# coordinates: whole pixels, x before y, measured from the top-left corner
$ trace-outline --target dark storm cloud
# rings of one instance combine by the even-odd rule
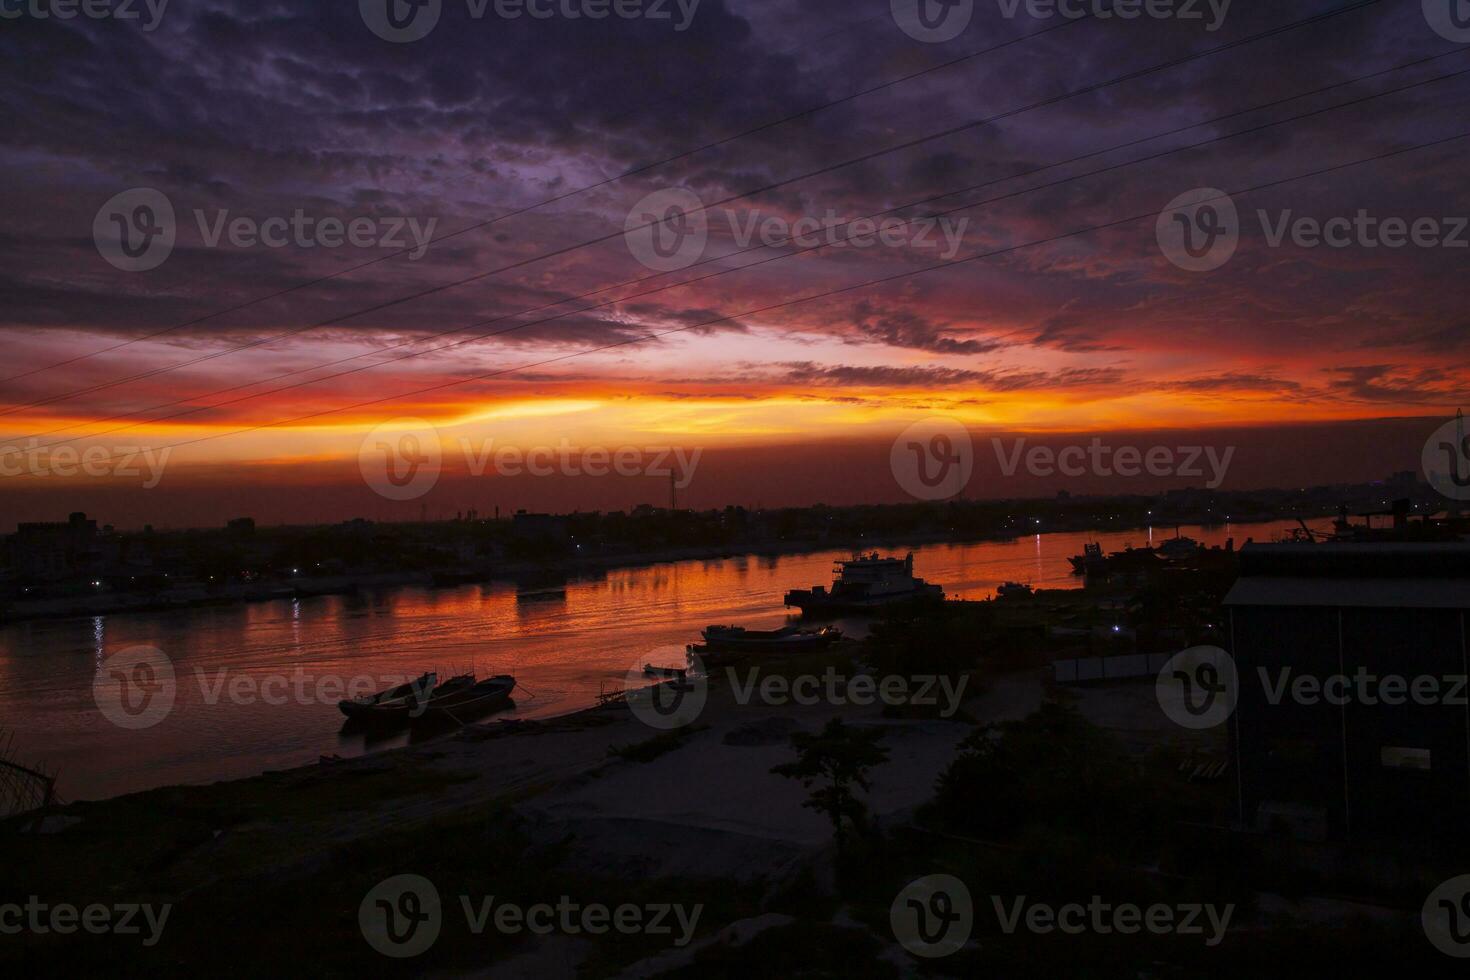
[[[1,110],[11,182],[1,190],[7,327],[80,326],[137,335],[345,269],[375,256],[340,252],[212,252],[187,239],[163,269],[135,278],[100,264],[87,236],[97,207],[119,189],[144,183],[176,197],[183,223],[193,207],[269,216],[304,207],[323,213],[436,216],[443,231],[458,229],[1047,25],[1004,20],[983,1],[967,33],[943,47],[910,43],[883,15],[886,3],[702,1],[688,31],[633,20],[470,20],[464,3],[448,2],[437,30],[417,44],[387,44],[365,28],[354,4],[176,0],[157,32],[105,21],[7,21],[0,37],[0,76],[11,95]],[[1183,22],[1085,22],[864,97],[436,245],[423,263],[388,262],[184,332],[301,326],[617,230],[626,207],[651,188],[684,181],[710,201],[1230,40],[1338,4],[1320,0],[1288,6],[1234,3],[1226,29],[1211,35]],[[1385,4],[784,187],[759,197],[763,210],[863,214],[978,182],[996,181],[982,199],[1129,157],[1116,154],[1016,183],[1001,179],[1047,163],[1450,48],[1426,27],[1414,3]],[[994,353],[1002,343],[965,326],[974,317],[1071,355],[1132,349],[1160,307],[1158,257],[1145,227],[1142,234],[1097,234],[924,278],[982,298],[973,312],[941,297],[935,310],[874,301],[846,326],[867,342],[958,357]],[[1445,107],[1464,86],[1429,97],[1403,96],[1382,111],[1331,115],[1202,151],[1040,191],[970,211],[976,247],[1012,245],[1152,208],[1191,186],[1242,184],[1313,166],[1327,141],[1344,157],[1414,135],[1419,113]],[[441,331],[643,274],[616,241],[352,319],[336,329],[408,333]],[[689,323],[760,305],[769,283],[799,274],[778,263],[716,281],[717,295],[641,301],[624,315],[655,323]],[[1292,189],[1289,204],[1344,188],[1414,214],[1464,198],[1444,166],[1417,181],[1347,177]],[[1209,316],[1289,315],[1245,276],[1250,248],[1234,266],[1179,298]],[[514,342],[621,339],[635,327],[592,316],[516,334]],[[1424,344],[1454,341],[1434,309],[1420,315]],[[1236,333],[1240,345],[1275,344],[1274,327]],[[1341,292],[1318,284],[1292,294],[1306,304]],[[897,252],[863,254],[865,264],[914,261]],[[1192,134],[1196,138],[1268,118],[1259,114]],[[799,266],[815,282],[844,264]],[[1374,281],[1406,283],[1412,276],[1382,270]],[[1427,291],[1407,286],[1413,304],[1431,304]],[[1199,302],[1213,291],[1234,293],[1230,302]],[[1334,330],[1367,329],[1346,315]]]
[[[987,339],[963,339],[953,336],[954,331],[938,326],[925,316],[909,312],[887,312],[876,310],[871,303],[861,302],[855,310],[853,324],[864,342],[876,342],[895,347],[915,349],[947,354],[981,354],[994,351],[1004,346],[1001,342]]]
[[[930,366],[879,366],[823,365],[812,362],[789,362],[775,367],[784,368],[784,381],[798,384],[879,387],[946,387],[970,385],[997,391],[1015,391],[1043,388],[1084,387],[1091,385],[1115,383],[1123,377],[1122,372],[1114,369],[1066,369],[1059,372],[970,370]]]

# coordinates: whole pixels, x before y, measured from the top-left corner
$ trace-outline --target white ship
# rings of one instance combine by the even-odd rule
[[[830,589],[823,586],[789,591],[784,598],[785,605],[800,608],[804,613],[853,612],[877,609],[903,603],[943,600],[944,593],[941,586],[927,583],[913,575],[913,556],[910,552],[905,558],[881,557],[876,552],[838,562],[834,569],[836,577]]]

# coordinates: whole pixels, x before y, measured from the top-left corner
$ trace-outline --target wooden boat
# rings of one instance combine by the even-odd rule
[[[437,683],[437,673],[427,672],[415,680],[377,693],[348,700],[339,701],[339,710],[349,718],[369,716],[372,709],[400,703],[414,698],[418,695],[432,691]]]
[[[344,701],[338,706],[351,721],[369,726],[393,726],[434,722],[461,722],[509,704],[515,681],[510,675],[497,675],[479,681],[471,674],[454,676],[431,690],[426,687],[411,689],[405,696],[366,704]]]
[[[464,721],[509,704],[510,696],[516,685],[514,677],[507,675],[497,675],[476,681],[473,675],[465,675],[469,682],[441,695],[437,690],[429,701],[423,716],[431,720]]]

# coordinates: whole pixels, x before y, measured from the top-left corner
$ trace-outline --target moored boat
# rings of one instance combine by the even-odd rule
[[[349,718],[368,716],[372,709],[400,703],[412,699],[422,698],[434,689],[437,682],[437,674],[431,671],[425,673],[413,681],[383,690],[375,694],[339,701],[338,706],[340,711]]]
[[[693,652],[781,651],[785,652],[824,648],[842,637],[841,630],[830,626],[815,630],[789,626],[769,631],[751,630],[738,626],[711,625],[701,632],[705,643],[701,646],[690,646]]]
[[[510,696],[515,686],[515,679],[508,675],[497,675],[478,681],[472,673],[453,677],[436,687],[418,686],[418,682],[393,689],[383,695],[404,691],[399,697],[378,697],[339,702],[339,708],[352,722],[372,726],[394,726],[432,722],[462,722],[510,703]]]

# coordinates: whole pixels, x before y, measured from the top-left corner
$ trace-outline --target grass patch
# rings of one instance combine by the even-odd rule
[[[609,756],[633,762],[647,763],[677,749],[683,745],[690,735],[708,729],[709,725],[693,725],[660,733],[644,741],[623,745],[610,746],[608,752]]]

